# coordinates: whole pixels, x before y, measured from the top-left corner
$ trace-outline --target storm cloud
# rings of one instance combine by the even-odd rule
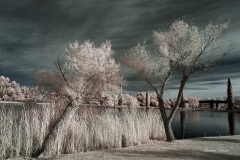
[[[150,48],[153,47],[151,37],[153,30],[166,30],[176,19],[182,19],[189,22],[193,22],[201,27],[205,26],[210,20],[219,23],[225,22],[231,20],[230,27],[224,38],[225,43],[231,40],[238,42],[240,39],[240,32],[239,28],[240,24],[240,1],[234,0],[146,0],[77,0],[23,0],[19,1],[11,0],[0,0],[0,75],[8,76],[10,79],[15,80],[22,85],[30,86],[34,84],[32,73],[35,69],[50,69],[54,68],[54,62],[58,54],[64,51],[68,44],[77,40],[82,43],[85,40],[92,40],[97,46],[108,39],[111,40],[115,54],[115,58],[119,62],[123,54],[129,49],[140,42],[146,41]],[[186,94],[190,94],[194,91],[198,90],[197,96],[211,96],[206,94],[215,84],[216,96],[224,96],[226,93],[226,82],[228,77],[232,78],[234,87],[239,88],[240,78],[239,68],[240,66],[240,48],[238,43],[232,53],[215,70],[197,74],[191,78],[187,86]],[[123,67],[122,71],[128,83],[124,88],[126,92],[131,92],[144,91],[149,89],[143,81],[134,73]],[[175,92],[179,83],[179,79],[173,79],[168,86],[169,92]],[[240,90],[236,89],[235,94],[240,95]]]

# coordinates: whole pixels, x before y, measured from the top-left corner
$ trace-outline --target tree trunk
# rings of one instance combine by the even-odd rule
[[[123,101],[122,103],[122,97],[119,97],[118,102],[118,106],[122,106]]]
[[[186,108],[185,105],[185,100],[183,95],[182,93],[181,100],[179,108]]]
[[[165,130],[166,137],[166,141],[169,142],[175,141],[175,139],[171,125],[171,122],[173,122],[168,119],[163,119],[163,122]]]
[[[62,115],[55,124],[45,138],[43,142],[42,147],[41,149],[34,153],[33,153],[32,157],[45,158],[49,158],[51,155],[56,153],[55,149],[51,147],[55,147],[54,145],[56,138],[57,140],[58,132],[59,130],[63,130],[66,125],[68,121],[69,120],[71,119],[78,107],[79,106],[74,105],[73,101],[71,101],[67,106],[63,114]]]
[[[173,109],[172,110],[169,117],[169,119],[171,122],[176,112],[179,107],[182,95],[183,95],[183,91],[186,83],[189,77],[185,76],[183,76],[181,82],[178,93],[177,99]]]
[[[187,80],[188,80],[188,77],[186,76],[184,76],[181,81],[181,83],[179,89],[178,95],[174,108],[172,109],[170,114],[169,117],[167,117],[164,105],[164,103],[163,99],[159,96],[158,95],[159,102],[159,106],[163,121],[165,130],[166,137],[166,141],[169,142],[173,141],[175,140],[173,132],[171,127],[171,123],[176,112],[178,107],[179,107],[182,95],[183,95],[183,91]]]
[[[146,95],[146,113],[148,113],[150,105],[150,101],[149,92],[147,90]]]
[[[171,125],[172,120],[169,120],[166,114],[166,111],[164,106],[164,102],[161,96],[158,93],[157,98],[158,96],[159,107],[163,122],[165,133],[166,137],[166,141],[169,142],[171,142],[175,140]]]

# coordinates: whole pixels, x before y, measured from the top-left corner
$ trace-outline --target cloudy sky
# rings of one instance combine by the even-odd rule
[[[64,51],[68,44],[77,40],[82,43],[85,40],[92,40],[97,46],[107,39],[111,40],[115,54],[114,56],[118,62],[126,51],[138,43],[145,41],[151,46],[152,42],[151,37],[153,30],[167,30],[174,20],[181,19],[190,22],[190,21],[200,26],[205,26],[210,20],[217,23],[222,23],[231,20],[229,31],[224,36],[224,42],[234,41],[238,43],[232,53],[216,69],[195,75],[190,80],[186,88],[185,95],[190,96],[210,97],[226,96],[226,90],[227,78],[231,77],[235,96],[240,96],[240,10],[240,0],[23,0],[19,1],[13,0],[0,0],[0,75],[6,76],[22,85],[32,86],[34,83],[31,73],[36,69],[50,69],[54,68],[53,63],[59,53]],[[138,91],[150,90],[139,77],[124,67],[122,71],[128,83],[124,88],[129,94]],[[166,96],[174,96],[179,83],[179,79],[173,79],[169,84]]]

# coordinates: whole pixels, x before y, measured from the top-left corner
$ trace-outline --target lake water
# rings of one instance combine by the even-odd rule
[[[211,111],[204,111],[191,110],[187,111],[177,111],[172,123],[172,126],[176,139],[191,138],[197,137],[218,136],[236,135],[240,135],[240,113],[217,112]]]

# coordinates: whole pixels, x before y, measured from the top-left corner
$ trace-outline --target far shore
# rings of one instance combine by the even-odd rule
[[[236,113],[240,112],[240,110],[233,110],[219,109],[218,110],[214,109],[204,108],[198,108],[194,109],[190,108],[178,108],[178,110],[183,111],[204,111],[219,112],[232,112]],[[170,108],[166,108],[166,110],[173,110]]]
[[[218,109],[219,110],[215,109],[205,108],[207,107],[201,108],[202,107],[198,108],[178,108],[178,110],[183,111],[203,111],[220,112],[227,112],[240,113],[240,110],[228,110],[224,108]],[[11,105],[18,104],[16,105],[32,104],[46,104],[45,102],[41,102],[27,101],[0,101],[0,106],[1,104],[5,105],[3,104],[9,105],[7,104]],[[93,107],[105,107],[113,109],[115,107],[107,106],[100,106],[97,105]],[[126,106],[116,106],[116,108],[129,108]],[[160,109],[157,107],[149,107],[152,109]],[[147,107],[141,106],[136,108],[143,108],[143,109]],[[172,110],[172,108],[164,108],[167,110]],[[91,104],[90,104],[84,104],[82,105],[91,106]],[[135,108],[137,107],[133,107],[131,108]],[[48,104],[50,104],[49,102]]]

